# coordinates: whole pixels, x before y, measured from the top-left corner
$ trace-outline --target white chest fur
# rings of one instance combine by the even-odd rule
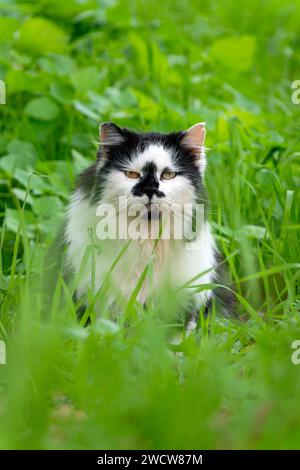
[[[94,280],[96,291],[100,288],[113,263],[126,244],[129,245],[111,273],[110,278],[113,288],[113,292],[118,292],[128,299],[139,280],[147,265],[151,267],[151,275],[147,276],[138,295],[138,300],[143,304],[151,291],[161,289],[165,280],[176,289],[192,280],[192,285],[211,283],[214,275],[215,257],[215,246],[208,222],[206,222],[197,240],[192,246],[181,240],[159,240],[155,246],[155,240],[133,240],[128,244],[128,240],[97,240],[96,233],[96,227],[98,220],[96,214],[96,207],[92,206],[77,192],[73,197],[68,213],[65,240],[68,244],[67,255],[67,263],[75,274],[81,273],[78,288],[79,295],[85,294],[91,287],[92,280]],[[206,302],[211,293],[210,291],[204,291],[193,295],[195,303],[199,307]],[[88,248],[92,243],[100,248],[94,251],[93,262],[91,255],[88,259],[84,267],[83,260],[86,256]]]

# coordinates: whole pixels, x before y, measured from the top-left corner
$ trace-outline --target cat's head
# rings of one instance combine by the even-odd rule
[[[201,200],[201,194],[203,190],[203,177],[206,163],[204,150],[205,130],[205,123],[198,123],[186,131],[173,132],[164,134],[155,132],[139,133],[120,127],[112,123],[103,123],[100,127],[100,145],[96,167],[100,177],[102,186],[101,199],[109,203],[115,203],[120,196],[127,197],[129,205],[138,203],[145,204],[157,204],[171,207],[175,204],[192,204]]]

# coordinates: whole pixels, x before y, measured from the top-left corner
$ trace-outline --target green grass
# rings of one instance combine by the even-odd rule
[[[292,342],[300,339],[300,207],[300,169],[299,120],[300,105],[291,104],[291,82],[300,78],[299,42],[300,32],[300,2],[259,1],[187,1],[66,1],[42,0],[31,2],[0,0],[0,77],[7,85],[7,105],[0,105],[0,247],[0,337],[7,345],[7,365],[0,365],[0,448],[125,448],[175,448],[196,449],[241,448],[300,448],[300,367],[291,362]],[[122,317],[116,325],[109,321],[105,305],[106,285],[100,295],[102,317],[93,310],[91,326],[85,328],[77,321],[70,290],[60,279],[48,310],[48,321],[41,319],[44,306],[39,282],[44,249],[54,237],[77,174],[95,158],[98,123],[108,120],[137,129],[166,131],[185,128],[200,121],[207,121],[208,147],[207,185],[211,201],[209,216],[236,291],[240,320],[230,320],[213,316],[209,323],[201,318],[198,333],[186,339],[175,353],[168,340],[172,319],[172,301],[165,292],[160,309],[153,307],[144,313],[133,297],[123,306],[130,323],[126,328]],[[60,292],[66,300],[60,304]]]

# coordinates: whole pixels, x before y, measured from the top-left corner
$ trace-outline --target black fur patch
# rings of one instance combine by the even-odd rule
[[[158,197],[162,197],[166,195],[163,192],[159,190],[159,182],[156,175],[157,167],[153,162],[147,162],[143,168],[143,174],[138,183],[133,187],[132,192],[134,195],[139,196],[146,194],[150,201],[155,194]]]

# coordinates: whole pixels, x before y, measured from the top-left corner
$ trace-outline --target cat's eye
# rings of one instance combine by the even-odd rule
[[[175,178],[176,174],[176,172],[167,170],[166,170],[161,174],[161,178],[167,180],[169,180]]]
[[[127,177],[133,179],[138,179],[140,176],[141,175],[137,172],[133,171],[126,171],[124,172]]]

